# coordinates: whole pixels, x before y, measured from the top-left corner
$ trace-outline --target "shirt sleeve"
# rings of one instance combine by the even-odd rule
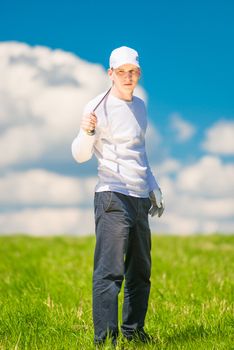
[[[156,180],[155,176],[154,176],[150,167],[147,155],[145,150],[145,163],[147,167],[147,182],[149,190],[149,192],[150,192],[156,189],[161,188]],[[144,111],[146,116],[147,116],[147,112],[146,107],[144,102],[143,101]]]
[[[71,148],[73,157],[76,161],[80,163],[85,162],[92,158],[93,152],[93,148],[95,140],[95,135],[90,136],[82,129],[81,128],[76,138],[73,140]]]
[[[88,135],[81,127],[77,136],[73,141],[71,147],[72,154],[74,159],[79,163],[85,162],[92,158],[94,145],[96,137],[96,135]],[[91,112],[93,110],[92,109],[89,102],[85,107],[83,111],[83,115],[84,115]]]
[[[157,181],[156,180],[155,176],[154,176],[150,167],[146,153],[145,154],[145,159],[147,167],[147,182],[149,190],[149,192],[150,192],[156,189],[159,189],[160,187]]]

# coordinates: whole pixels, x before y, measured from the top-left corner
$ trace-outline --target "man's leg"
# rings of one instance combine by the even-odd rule
[[[123,314],[122,333],[130,339],[135,334],[143,330],[145,318],[148,306],[148,302],[150,290],[151,256],[150,252],[151,250],[151,234],[148,221],[148,211],[150,207],[150,200],[146,198],[138,198],[138,212],[135,226],[130,231],[127,252],[125,262],[125,284],[124,297]]]
[[[127,216],[121,201],[115,192],[101,192],[95,194],[95,213],[96,235],[96,243],[94,261],[93,286],[93,316],[95,336],[95,343],[99,343],[104,341],[108,334],[114,338],[118,336],[118,296],[122,283],[124,275],[124,255],[126,251],[129,229]]]

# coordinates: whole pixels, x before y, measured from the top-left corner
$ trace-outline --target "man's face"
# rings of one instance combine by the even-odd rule
[[[132,92],[135,88],[137,84],[140,77],[141,72],[139,68],[136,66],[131,64],[125,64],[117,68],[113,69],[113,68],[108,70],[108,74],[113,82],[115,86],[119,91],[124,92]]]

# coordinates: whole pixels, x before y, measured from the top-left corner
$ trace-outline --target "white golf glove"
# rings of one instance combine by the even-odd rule
[[[149,197],[151,201],[151,208],[149,209],[149,213],[153,218],[156,214],[160,218],[163,213],[165,208],[163,198],[163,196],[160,188],[159,188],[154,191],[152,191],[149,193]]]

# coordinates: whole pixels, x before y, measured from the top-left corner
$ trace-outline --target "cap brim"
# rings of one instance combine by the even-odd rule
[[[136,61],[132,62],[124,60],[122,61],[120,61],[113,64],[112,65],[110,68],[114,68],[114,69],[126,64],[131,64],[139,68],[140,68],[140,66],[138,62]]]

